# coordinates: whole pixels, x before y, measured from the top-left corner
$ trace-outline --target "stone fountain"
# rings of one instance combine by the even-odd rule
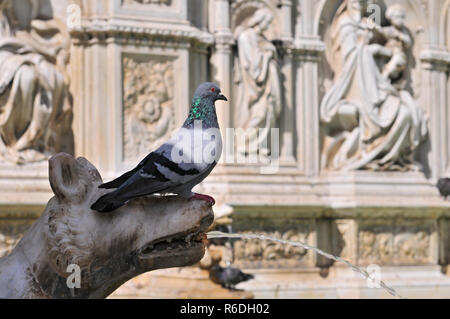
[[[210,204],[200,201],[188,201],[175,198],[160,198],[150,197],[137,199],[111,214],[101,214],[91,210],[90,205],[105,192],[97,188],[103,182],[96,168],[84,158],[75,159],[72,155],[61,153],[50,158],[49,178],[52,189],[55,195],[48,203],[44,213],[24,235],[22,239],[8,256],[0,259],[0,298],[105,298],[126,281],[142,273],[157,269],[186,266],[196,263],[203,257],[205,249],[204,243],[205,233],[214,219]]]
[[[150,0],[0,0],[0,39],[6,44],[0,47],[2,66],[12,65],[8,61],[27,62],[15,64],[0,93],[0,256],[10,253],[20,237],[39,217],[53,194],[48,184],[47,156],[65,152],[88,158],[108,181],[132,167],[183,122],[188,111],[190,95],[198,84],[207,80],[217,81],[230,101],[227,107],[218,107],[218,116],[222,129],[261,129],[263,138],[273,129],[279,129],[279,170],[273,174],[261,174],[262,163],[238,162],[236,154],[227,154],[199,191],[218,197],[234,208],[232,230],[238,233],[255,233],[290,241],[301,241],[347,260],[360,267],[379,266],[384,279],[403,295],[421,297],[450,296],[450,203],[441,199],[435,185],[437,179],[450,174],[449,124],[450,2],[433,0],[379,0],[369,6],[370,1],[350,0],[301,1],[297,0]],[[258,298],[364,298],[385,297],[385,292],[368,287],[366,282],[339,264],[299,247],[290,247],[273,241],[245,240],[239,238],[232,241],[234,266],[256,275],[254,280],[242,285]],[[189,269],[162,269],[133,280],[131,290],[119,290],[113,296],[140,297],[157,296],[158,291],[145,288],[164,281],[195,287],[208,277],[198,265]],[[251,135],[247,139],[267,156],[277,150]],[[26,103],[20,104],[20,92],[25,92]],[[250,86],[262,94],[248,94]],[[55,79],[49,86],[43,79]],[[368,81],[359,81],[362,73]],[[182,289],[180,297],[190,293]],[[40,95],[53,98],[41,100]]]

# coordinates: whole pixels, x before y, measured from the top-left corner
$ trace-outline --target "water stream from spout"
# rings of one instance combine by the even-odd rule
[[[273,237],[257,234],[245,233],[247,234],[231,233],[225,233],[216,231],[212,231],[206,234],[208,239],[219,238],[230,238],[251,239],[266,240],[283,244],[300,247],[312,251],[329,259],[339,262],[343,263],[353,270],[355,272],[361,275],[365,279],[377,283],[392,296],[400,298],[404,298],[391,287],[385,284],[383,281],[375,282],[374,278],[371,277],[367,271],[361,268],[354,265],[346,260],[342,258],[325,252],[317,248],[301,242],[297,241],[284,240]]]

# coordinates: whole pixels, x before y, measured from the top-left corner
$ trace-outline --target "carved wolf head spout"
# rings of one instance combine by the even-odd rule
[[[198,262],[204,254],[204,233],[213,220],[213,213],[209,204],[199,201],[188,201],[176,198],[164,198],[146,197],[134,200],[111,214],[100,214],[88,208],[99,197],[105,193],[96,187],[103,182],[95,167],[84,158],[76,159],[66,154],[59,154],[50,159],[49,177],[51,186],[55,195],[49,202],[43,215],[30,229],[11,254],[0,261],[0,297],[9,298],[45,297],[52,298],[104,298],[128,280],[142,273],[157,269],[184,266]],[[69,288],[72,275],[76,269],[80,270],[80,288]],[[2,279],[9,275],[8,282]]]

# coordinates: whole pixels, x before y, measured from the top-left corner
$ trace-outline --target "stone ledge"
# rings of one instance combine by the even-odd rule
[[[307,209],[315,207],[319,210],[356,210],[360,207],[366,209],[384,207],[395,210],[403,208],[433,211],[438,214],[442,214],[450,208],[450,202],[443,200],[440,196],[433,180],[427,180],[422,173],[380,172],[367,172],[363,171],[336,173],[324,173],[320,176],[311,178],[301,174],[297,168],[281,167],[279,173],[272,175],[264,175],[258,174],[259,167],[232,167],[220,168],[208,178],[202,186],[202,190],[214,195],[219,194],[223,197],[225,202],[235,206],[241,206],[258,207],[263,203],[267,207],[303,207]]]
[[[119,21],[112,20],[107,23],[103,21],[97,21],[85,24],[81,27],[72,29],[70,33],[75,40],[74,45],[86,45],[91,44],[96,41],[105,41],[112,38],[130,42],[148,40],[155,40],[173,42],[169,45],[178,46],[183,43],[196,44],[202,46],[211,46],[214,42],[214,36],[206,31],[202,31],[194,27],[190,26],[178,27],[172,24],[163,27],[159,24],[153,24],[149,23],[145,24],[139,23],[134,25],[124,24]]]
[[[420,58],[422,62],[435,63],[441,63],[446,65],[450,65],[450,52],[444,49],[426,49],[420,54]]]
[[[384,290],[368,287],[366,281],[359,275],[347,268],[339,267],[333,267],[327,277],[323,278],[319,274],[319,269],[306,271],[299,269],[290,269],[282,271],[276,270],[254,269],[250,270],[255,276],[255,280],[241,284],[240,288],[253,292],[256,298],[355,298],[394,298]],[[381,267],[381,278],[387,285],[392,287],[405,298],[450,298],[450,277],[441,273],[439,266],[399,266],[397,267]]]

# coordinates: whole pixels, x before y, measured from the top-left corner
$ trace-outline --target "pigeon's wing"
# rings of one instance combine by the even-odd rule
[[[144,164],[144,170],[153,173],[155,169],[166,178],[173,182],[173,187],[186,185],[190,187],[192,183],[200,179],[207,174],[216,163],[214,156],[210,157],[204,157],[204,146],[208,144],[198,140],[204,137],[200,133],[199,137],[195,136],[196,132],[192,130],[180,129],[174,137],[157,149],[154,154],[150,154],[149,160]]]
[[[171,187],[172,183],[168,180],[160,180],[154,176],[143,174],[142,172],[138,172],[125,182],[119,189],[115,191],[117,197],[123,200],[129,200],[136,197],[144,196],[163,192]]]
[[[128,180],[140,170],[143,169],[146,164],[150,162],[155,159],[156,154],[162,155],[170,158],[169,155],[170,155],[178,137],[177,133],[172,139],[163,144],[157,149],[149,154],[133,169],[125,173],[112,181],[103,184],[99,186],[99,188],[110,189],[119,188]],[[149,171],[152,173],[152,169],[151,165],[146,168],[147,171]]]
[[[133,169],[125,173],[119,177],[107,183],[105,183],[99,186],[99,188],[109,189],[118,188],[130,178],[143,167],[150,154],[149,154]]]
[[[230,267],[226,267],[224,271],[224,275],[227,279],[227,281],[233,284],[239,283],[239,281],[241,277],[241,272],[239,269]]]
[[[194,143],[195,131],[183,130],[179,130],[172,138],[150,154],[133,169],[111,182],[102,185],[101,188],[119,188],[121,193],[125,193],[131,196],[142,196],[166,190],[179,189],[185,185],[188,192],[196,182],[201,180],[211,169],[215,164],[208,161],[204,161],[201,155],[203,155],[203,143]]]
[[[202,172],[195,168],[195,164],[189,165],[180,165],[159,152],[154,151],[148,155],[144,164],[129,178],[124,182],[116,192],[117,196],[124,199],[130,199],[136,197],[148,195],[162,192],[169,191],[182,185],[197,177]]]

